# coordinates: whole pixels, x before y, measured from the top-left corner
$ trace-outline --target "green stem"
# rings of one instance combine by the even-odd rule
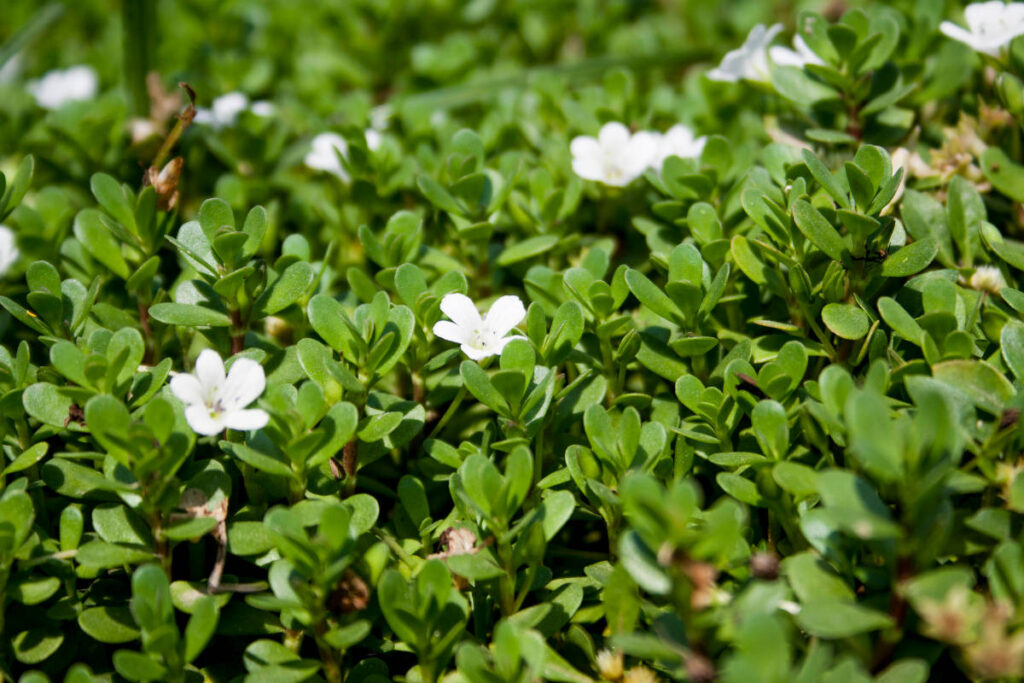
[[[467,393],[465,386],[462,386],[457,394],[450,404],[444,415],[431,432],[427,439],[432,439],[439,435],[442,430],[455,415],[459,406],[464,399]]]
[[[157,37],[156,0],[122,0],[123,69],[133,115],[140,117],[147,116],[150,108],[146,77],[152,67]]]
[[[379,527],[375,527],[374,532],[377,537],[387,545],[398,558],[404,564],[411,569],[416,569],[418,565],[416,559],[405,550],[392,535],[385,530]]]

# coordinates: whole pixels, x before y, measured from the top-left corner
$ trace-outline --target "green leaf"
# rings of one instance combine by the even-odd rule
[[[92,541],[78,548],[76,560],[85,567],[97,570],[143,563],[151,560],[155,557],[152,552],[144,548],[126,546],[97,541]]]
[[[832,303],[825,306],[822,311],[822,320],[831,332],[842,338],[852,340],[860,339],[866,335],[870,328],[870,320],[867,314],[857,306],[850,304],[844,304]]]
[[[656,314],[671,322],[682,324],[683,320],[682,313],[671,299],[642,273],[634,269],[629,269],[625,275],[625,279],[630,289],[640,302]]]
[[[1000,344],[1002,356],[1007,366],[1011,370],[1018,380],[1024,382],[1024,325],[1016,321],[1011,321],[1003,326],[1000,338]]]
[[[887,277],[905,277],[919,273],[929,266],[937,254],[939,249],[937,241],[933,239],[925,239],[916,241],[889,255],[884,262],[882,268],[882,274]]]
[[[8,475],[22,471],[36,465],[46,454],[48,450],[48,444],[44,441],[31,446],[25,450],[11,462],[2,468],[2,472]]]
[[[464,553],[447,556],[446,562],[451,571],[472,581],[484,581],[505,575],[504,570],[482,553]]]
[[[473,396],[496,412],[502,415],[509,415],[510,409],[505,397],[494,385],[485,371],[475,362],[467,360],[460,364],[460,374],[466,388]]]
[[[184,632],[185,654],[185,660],[190,663],[200,654],[209,642],[214,633],[218,620],[218,608],[214,599],[208,596],[203,596],[194,603],[190,618]]]
[[[286,456],[275,453],[274,454],[262,452],[240,443],[221,441],[219,446],[225,451],[247,464],[263,472],[288,479],[296,478],[291,465]]]
[[[1003,410],[1016,394],[1013,386],[1005,376],[987,362],[978,360],[952,360],[935,364],[932,368],[932,373],[935,378],[947,384],[956,392],[961,394],[976,405],[994,415],[1001,415]]]
[[[555,235],[538,235],[506,247],[495,262],[500,266],[505,266],[520,262],[540,255],[552,249],[559,241],[559,237]]]
[[[154,681],[167,680],[167,669],[158,661],[142,653],[130,650],[119,650],[113,653],[112,662],[117,673],[130,681]]]
[[[437,208],[458,215],[462,215],[463,211],[452,195],[435,180],[429,176],[420,174],[416,179],[417,186],[426,199]]]
[[[90,254],[94,258],[115,274],[124,279],[128,279],[132,272],[122,254],[121,245],[110,229],[104,223],[102,214],[96,209],[84,209],[75,216],[73,231],[76,237]]]
[[[0,199],[0,222],[15,209],[27,192],[30,185],[34,170],[34,156],[26,155],[21,161],[11,182],[5,192],[0,185],[1,198]],[[12,41],[8,41],[5,47]]]
[[[847,192],[840,181],[811,150],[803,149],[802,156],[804,161],[814,178],[826,191],[839,206],[845,209],[852,209]]]
[[[24,664],[37,664],[45,661],[51,657],[64,642],[64,633],[59,627],[53,626],[34,628],[18,633],[11,639],[10,644],[16,658]]]
[[[620,537],[619,550],[620,560],[635,582],[644,590],[654,595],[667,595],[672,587],[672,581],[657,561],[655,555],[643,542],[635,531],[629,530]]]
[[[161,303],[153,305],[150,309],[150,315],[155,319],[166,324],[188,327],[227,327],[231,325],[231,319],[224,313],[199,305],[175,303]]]
[[[253,306],[260,317],[275,314],[300,299],[308,290],[316,278],[316,270],[308,263],[300,261],[291,265],[267,288]]]
[[[987,180],[1000,192],[1017,202],[1024,202],[1024,167],[1014,161],[998,146],[991,146],[986,148],[981,157],[982,170]]]
[[[234,213],[226,201],[218,198],[212,198],[204,201],[200,207],[199,214],[199,224],[208,241],[212,243],[219,228],[226,227],[234,231],[235,227]]]
[[[111,176],[103,173],[96,173],[91,178],[90,187],[93,194],[101,206],[118,222],[134,235],[138,235],[138,229],[135,218],[134,203],[125,192],[125,188]]]
[[[802,605],[800,612],[796,616],[796,620],[800,627],[812,636],[831,639],[841,639],[872,631],[891,627],[893,622],[890,616],[881,612],[844,601],[828,600],[821,599]]]
[[[77,618],[78,626],[89,636],[102,643],[113,644],[127,643],[139,638],[140,632],[130,611],[127,607],[112,606],[98,606],[84,609]]]
[[[817,209],[805,200],[799,199],[792,204],[793,217],[798,228],[810,242],[835,261],[842,261],[846,246],[842,237]]]
[[[921,346],[925,332],[913,317],[897,302],[893,299],[888,297],[881,297],[878,301],[878,309],[882,318],[891,329],[906,340]]]
[[[27,387],[22,396],[22,402],[27,413],[36,420],[55,427],[63,428],[69,417],[69,411],[74,402],[72,398],[64,394],[54,384],[44,383],[37,383]]]

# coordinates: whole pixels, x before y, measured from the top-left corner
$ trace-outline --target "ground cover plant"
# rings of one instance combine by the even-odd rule
[[[1020,679],[1024,674],[1024,476],[1019,410],[1024,406],[1024,155],[1024,3],[743,1],[699,2],[356,0],[308,3],[8,0],[0,13],[0,673],[8,681],[553,681],[904,682]]]

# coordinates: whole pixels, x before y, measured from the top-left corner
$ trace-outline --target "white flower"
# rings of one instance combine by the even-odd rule
[[[514,339],[522,339],[522,336],[505,336],[525,318],[526,311],[519,297],[512,295],[499,297],[492,305],[487,314],[481,317],[473,301],[463,294],[451,293],[444,296],[440,305],[441,310],[452,321],[439,321],[432,327],[435,335],[448,341],[459,343],[463,352],[472,360],[480,360],[489,356],[500,354],[506,345]]]
[[[371,152],[376,150],[380,147],[382,140],[382,136],[381,132],[373,128],[365,130],[365,139],[367,147]]]
[[[49,110],[57,109],[70,102],[92,99],[96,94],[98,89],[98,77],[94,69],[84,65],[80,65],[63,70],[56,70],[48,72],[40,79],[29,84],[28,88],[40,106]]]
[[[946,20],[940,26],[941,32],[951,39],[964,43],[976,51],[992,56],[997,56],[1015,37],[1024,34],[1024,3],[1016,2],[1006,4],[1000,0],[993,0],[971,4],[964,11],[967,29]]]
[[[234,125],[239,115],[249,107],[249,99],[244,93],[236,91],[214,98],[211,109],[201,108],[197,109],[194,121],[198,123],[205,124],[215,128],[221,128]]]
[[[782,24],[775,24],[770,27],[758,23],[750,32],[744,44],[740,47],[727,53],[719,66],[707,73],[709,79],[718,81],[735,82],[742,80],[769,82],[771,74],[768,53],[768,47],[777,34],[783,30]]]
[[[18,258],[20,254],[16,244],[16,236],[13,230],[4,225],[0,225],[0,276],[2,276]]]
[[[772,46],[769,50],[769,56],[772,62],[779,66],[790,66],[802,68],[809,64],[823,65],[824,61],[815,53],[809,47],[801,35],[797,34],[793,40],[793,50],[783,46]]]
[[[979,291],[984,291],[997,296],[1006,283],[1001,272],[997,266],[979,266],[971,276],[969,283],[972,288]]]
[[[171,378],[170,386],[174,395],[186,405],[185,416],[192,429],[199,435],[217,435],[226,428],[244,431],[259,429],[267,424],[269,416],[263,409],[245,409],[264,392],[265,384],[264,370],[260,364],[248,358],[239,358],[235,360],[226,376],[224,362],[216,351],[205,349],[198,355],[194,374],[180,373]]]
[[[597,138],[586,136],[578,136],[571,141],[570,149],[573,157],[572,164],[573,171],[582,178],[596,181],[612,186],[626,186],[640,175],[658,159],[658,141],[660,136],[647,132],[640,132],[631,135],[627,127],[620,123],[610,122],[602,127]]]
[[[306,166],[312,169],[324,171],[333,174],[343,181],[347,182],[349,177],[342,164],[340,157],[347,157],[347,144],[343,137],[335,133],[321,133],[313,138],[310,150],[305,157],[304,162]]]
[[[683,158],[699,158],[706,143],[706,136],[695,137],[693,131],[685,125],[677,124],[668,130],[665,134],[660,136],[657,141],[657,155],[651,166],[660,171],[665,160],[671,156]]]
[[[276,111],[276,108],[273,102],[261,100],[252,103],[248,109],[255,115],[261,117],[270,117],[274,115]]]

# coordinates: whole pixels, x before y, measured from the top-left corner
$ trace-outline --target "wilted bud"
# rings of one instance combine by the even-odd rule
[[[970,286],[975,290],[987,292],[994,295],[998,295],[1006,283],[1001,272],[997,266],[979,266],[972,275],[969,281]]]
[[[1019,630],[1011,635],[1007,633],[1008,622],[1012,616],[1012,608],[1002,604],[994,604],[989,606],[982,623],[980,638],[963,650],[967,661],[974,674],[983,679],[1010,679],[1019,680],[1024,674],[1024,631]]]
[[[159,170],[152,166],[148,168],[145,177],[145,184],[153,186],[157,196],[159,208],[164,211],[172,210],[176,205],[179,197],[178,185],[184,161],[183,157],[175,157]]]
[[[345,614],[366,609],[370,599],[370,592],[364,580],[351,569],[347,569],[336,585],[328,600],[328,606],[333,611]]]
[[[595,660],[599,673],[602,679],[610,681],[620,681],[624,673],[624,659],[621,651],[613,651],[605,649],[597,653]]]
[[[623,678],[623,683],[657,683],[659,679],[652,670],[640,665],[630,668],[625,674]]]
[[[264,319],[264,329],[266,334],[277,341],[287,344],[291,344],[292,328],[288,321],[278,316],[269,316]]]
[[[780,563],[778,556],[770,552],[759,552],[752,555],[750,562],[750,567],[753,574],[756,578],[771,580],[777,579],[779,575]]]
[[[973,639],[976,626],[981,616],[979,610],[981,605],[971,599],[972,593],[964,586],[956,586],[950,589],[942,601],[923,601],[915,607],[922,618],[922,632],[929,637],[949,644],[963,644]]]

